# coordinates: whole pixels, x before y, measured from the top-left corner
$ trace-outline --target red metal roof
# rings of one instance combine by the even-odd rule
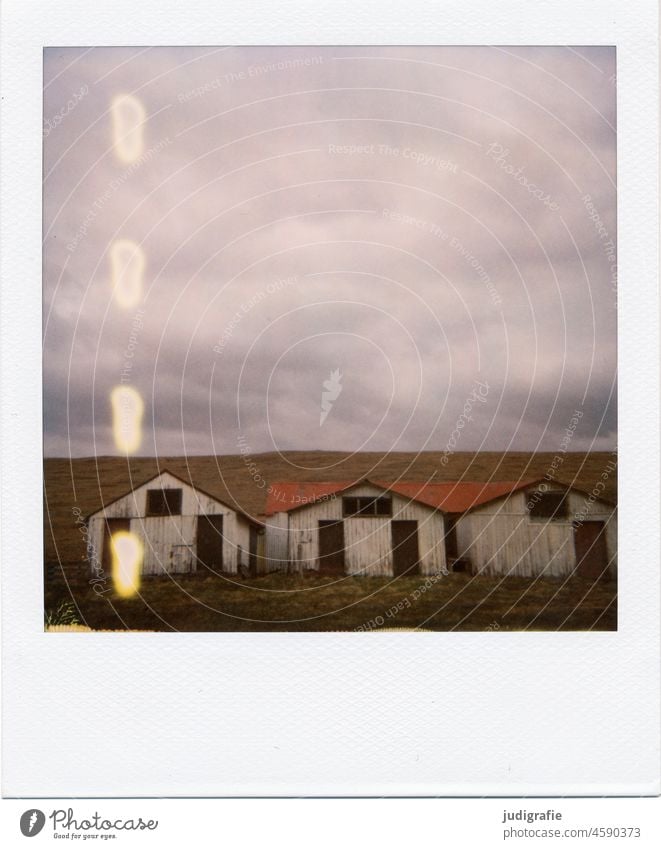
[[[292,510],[340,492],[361,483],[370,483],[383,489],[390,490],[408,499],[414,500],[448,513],[460,513],[530,485],[535,481],[464,482],[427,483],[423,482],[391,482],[365,480],[359,481],[309,482],[277,482],[270,485],[266,505],[266,515]]]
[[[460,481],[428,484],[422,483],[399,482],[388,487],[393,491],[407,498],[416,500],[448,513],[460,513],[503,496],[529,485],[534,481],[502,481],[485,483]]]

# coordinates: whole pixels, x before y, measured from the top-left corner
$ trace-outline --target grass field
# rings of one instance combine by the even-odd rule
[[[316,631],[419,627],[440,630],[612,630],[616,628],[616,581],[591,585],[574,578],[567,583],[545,580],[471,578],[462,574],[450,574],[420,593],[424,578],[347,578],[334,583],[321,578],[272,575],[236,583],[236,578],[199,575],[144,579],[140,597],[122,601],[109,593],[100,597],[91,590],[85,559],[85,527],[81,519],[166,467],[185,479],[259,518],[265,509],[265,489],[255,483],[242,456],[211,457],[46,459],[44,463],[44,527],[45,609],[52,614],[59,605],[73,603],[75,619],[93,628],[180,631]],[[368,476],[379,479],[488,481],[543,478],[555,459],[551,453],[454,453],[444,465],[438,452],[341,455],[337,452],[290,452],[286,454],[261,454],[252,458],[264,480],[356,480]],[[590,492],[614,454],[595,452],[584,454],[567,452],[555,466],[557,479]],[[603,496],[616,501],[616,476],[610,474]]]
[[[591,583],[575,578],[567,582],[544,579],[497,578],[473,577],[459,573],[427,579],[423,576],[399,578],[345,578],[338,580],[277,574],[244,580],[231,576],[179,576],[176,581],[163,577],[144,579],[138,596],[128,600],[117,597],[111,592],[97,596],[83,575],[66,587],[61,580],[53,579],[46,590],[46,609],[52,611],[61,603],[74,600],[76,620],[94,629],[180,631],[372,631],[387,628],[419,628],[442,631],[593,630],[617,630],[616,582]]]

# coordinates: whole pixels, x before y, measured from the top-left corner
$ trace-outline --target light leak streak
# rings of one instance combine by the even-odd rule
[[[145,255],[139,244],[127,239],[113,241],[109,251],[111,268],[111,276],[114,298],[118,305],[126,309],[134,308],[141,301],[143,286],[143,276],[145,265]]]
[[[126,454],[131,454],[136,452],[140,446],[142,437],[142,417],[144,410],[144,404],[140,395],[135,389],[129,386],[118,386],[111,391],[111,401],[113,416],[113,432],[116,448]]]
[[[112,576],[114,588],[117,594],[123,598],[129,598],[139,591],[140,577],[143,560],[143,545],[139,538],[134,534],[128,531],[116,531],[111,538],[112,564]]]
[[[146,111],[140,100],[131,95],[119,95],[112,100],[112,115],[114,146],[115,153],[119,160],[126,163],[132,163],[142,154],[144,146],[143,137],[143,125],[146,115]]]

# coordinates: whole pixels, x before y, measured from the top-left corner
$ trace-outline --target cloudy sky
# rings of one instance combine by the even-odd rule
[[[112,389],[137,392],[144,408],[137,454],[229,453],[300,449],[353,450],[558,450],[571,427],[571,451],[616,447],[616,343],[615,268],[616,217],[615,50],[610,48],[315,47],[233,48],[49,48],[44,55],[44,423],[46,456],[81,456],[122,453],[113,428]]]

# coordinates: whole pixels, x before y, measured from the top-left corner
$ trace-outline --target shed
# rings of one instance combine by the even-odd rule
[[[497,495],[450,517],[449,524],[456,555],[472,574],[559,577],[566,577],[573,574],[593,580],[615,574],[617,561],[617,518],[615,506],[604,499],[564,484],[546,479],[517,483],[509,493]]]
[[[615,575],[617,560],[617,509],[608,500],[547,478],[514,481],[466,482],[365,481],[357,482],[288,482],[271,484],[266,509],[266,564],[270,570],[297,570],[314,569],[335,574],[368,575],[395,575],[403,572],[429,574],[444,570],[490,575],[565,577],[574,574],[591,579]]]
[[[111,574],[111,542],[113,535],[120,532],[129,532],[141,540],[143,552],[141,575],[192,573],[201,569],[234,574],[255,568],[260,524],[241,511],[226,504],[167,470],[163,471],[88,516],[88,559],[95,574],[101,568],[105,574]]]
[[[312,569],[326,575],[396,576],[406,574],[436,574],[445,570],[445,521],[442,511],[411,494],[401,492],[397,486],[368,480],[355,482],[287,482],[270,484],[266,512],[266,557],[269,569],[300,572]]]

